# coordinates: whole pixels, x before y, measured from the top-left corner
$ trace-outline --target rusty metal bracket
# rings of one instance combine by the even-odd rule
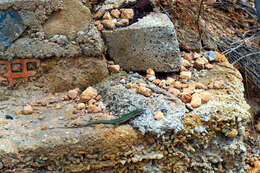
[[[28,80],[30,76],[34,76],[37,72],[39,68],[40,64],[40,60],[38,59],[17,59],[13,61],[12,62],[3,60],[1,62],[0,60],[0,65],[5,65],[6,69],[6,73],[2,74],[0,74],[0,78],[1,77],[8,79],[9,83],[12,87],[14,86],[13,79],[16,78],[23,78],[24,82],[28,83]],[[12,69],[12,65],[14,65],[17,64],[21,66],[21,69],[18,71],[20,72],[14,72]],[[28,65],[31,63],[35,63],[36,65],[35,69],[33,70],[28,70]]]

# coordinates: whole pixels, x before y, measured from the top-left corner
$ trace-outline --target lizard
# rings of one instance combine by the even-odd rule
[[[120,125],[142,114],[145,110],[146,109],[137,109],[135,110],[130,112],[121,116],[121,117],[109,120],[102,120],[92,121],[82,125],[73,127],[57,127],[60,128],[80,128],[85,127],[96,124],[111,124]]]

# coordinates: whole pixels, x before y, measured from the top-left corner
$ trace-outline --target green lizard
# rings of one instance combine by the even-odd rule
[[[85,127],[96,124],[111,124],[120,125],[142,114],[145,110],[146,109],[137,109],[124,115],[118,118],[109,120],[100,120],[89,122],[89,123],[78,126],[72,127],[60,127],[63,128],[80,128]]]

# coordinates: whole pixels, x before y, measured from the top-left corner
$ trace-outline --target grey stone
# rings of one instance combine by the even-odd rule
[[[108,51],[111,58],[118,64],[123,68],[127,70],[138,71],[144,71],[149,68],[151,68],[157,72],[169,72],[178,71],[181,65],[181,58],[178,41],[177,40],[174,27],[167,15],[160,13],[151,13],[144,17],[137,22],[127,27],[123,28],[116,29],[113,31],[103,31],[104,36],[108,47]]]
[[[185,116],[185,106],[177,97],[173,96],[166,96],[162,94],[157,97],[152,97],[148,99],[144,96],[135,92],[134,90],[128,89],[122,84],[120,83],[118,75],[111,78],[98,84],[95,88],[97,88],[99,93],[104,96],[103,101],[106,105],[111,111],[116,113],[123,114],[133,110],[137,108],[145,108],[146,110],[142,115],[134,119],[131,123],[134,127],[138,128],[143,134],[150,132],[157,134],[159,136],[165,134],[167,130],[172,130],[176,132],[183,130],[183,119]],[[157,112],[155,111],[160,111],[164,113],[165,116],[163,120],[158,121],[153,118],[153,112]],[[143,79],[139,78],[132,77],[127,83],[146,83]],[[159,93],[163,90],[153,84],[149,83],[148,87]]]
[[[4,51],[10,44],[22,34],[26,27],[25,26],[19,14],[14,11],[15,10],[9,9],[1,12],[0,10],[0,51]]]
[[[205,53],[204,51],[204,56],[210,61],[215,61],[217,57],[215,53],[213,52],[215,51],[206,51]]]

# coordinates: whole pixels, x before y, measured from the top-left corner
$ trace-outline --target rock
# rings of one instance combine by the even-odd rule
[[[111,10],[111,13],[112,17],[119,19],[117,18],[119,18],[121,13],[120,12],[118,9],[115,9]]]
[[[226,60],[226,59],[225,55],[222,54],[216,51],[213,52],[216,54],[216,61],[219,62],[225,62]]]
[[[158,85],[159,85],[159,84],[161,80],[159,79],[154,79],[156,80],[152,81],[153,84]]]
[[[199,94],[198,93],[194,93],[192,96],[191,103],[190,103],[193,108],[197,108],[197,107],[201,106],[202,102],[202,101]]]
[[[120,9],[121,15],[120,17],[123,19],[130,19],[128,20],[133,19],[134,15],[134,13],[133,9]]]
[[[90,10],[79,1],[77,0],[64,0],[64,4],[63,9],[50,17],[44,25],[43,28],[45,33],[47,37],[50,37],[54,35],[59,34],[68,36],[69,40],[75,38],[76,34],[79,30],[84,29],[90,23],[91,19],[91,14]]]
[[[183,88],[183,89],[182,93],[185,94],[190,94],[190,95],[194,93],[194,88],[188,88],[190,87],[187,88]]]
[[[165,80],[161,80],[158,85],[160,88],[164,88],[165,90],[166,86],[166,81]]]
[[[98,101],[102,99],[102,96],[101,95],[97,95],[95,99]]]
[[[153,69],[151,68],[150,68],[146,70],[146,74],[151,76],[155,76],[155,73]]]
[[[102,109],[94,105],[88,105],[87,111],[89,112],[87,113],[97,113],[102,112]]]
[[[95,98],[97,95],[97,90],[96,89],[92,87],[89,87],[85,90],[84,90],[80,96],[80,101],[82,102],[86,102],[90,100],[91,99]]]
[[[187,103],[191,102],[192,98],[193,97],[189,94],[181,94],[181,100],[185,103]]]
[[[199,93],[201,100],[203,104],[206,103],[210,100],[211,100],[212,96],[212,94],[211,93],[207,91],[202,91],[204,92]]]
[[[196,84],[195,82],[195,88],[198,89],[204,89],[205,87],[205,85],[201,83],[197,82]]]
[[[103,26],[107,29],[112,30],[115,28],[115,23],[111,20],[103,20],[102,22]]]
[[[169,85],[174,85],[175,79],[171,77],[167,77],[166,80],[166,84]]]
[[[182,60],[182,65],[185,67],[190,67],[191,65],[189,61],[185,59]]]
[[[78,95],[79,94],[78,90],[74,89],[73,90],[69,90],[68,95],[69,98],[71,99],[75,99]]]
[[[188,61],[191,61],[193,59],[193,55],[190,53],[183,52],[182,54],[183,58],[184,59]]]
[[[79,110],[85,109],[85,107],[86,107],[84,103],[80,103],[76,105],[76,109]]]
[[[118,65],[108,65],[108,69],[113,72],[119,72],[120,68],[120,66]]]
[[[163,119],[164,118],[164,114],[160,111],[158,111],[154,113],[153,116],[155,120],[159,120],[158,121]]]
[[[146,71],[147,68],[151,68],[157,72],[168,72],[179,71],[181,64],[181,58],[177,40],[175,34],[174,27],[167,15],[160,13],[151,13],[144,17],[137,22],[127,27],[117,29],[113,31],[102,31],[106,40],[108,48],[108,52],[111,58],[119,65],[126,70],[137,71]],[[160,42],[156,41],[160,38]]]
[[[181,89],[182,87],[182,83],[179,81],[175,81],[174,83],[174,87],[178,89]]]
[[[205,68],[210,70],[211,68],[212,70],[213,66],[212,64],[207,64],[206,63]]]
[[[117,21],[115,25],[118,27],[125,26],[129,25],[129,20],[127,19],[120,19],[120,20],[118,23]]]
[[[206,64],[208,64],[208,60],[206,58],[202,57],[203,58],[197,58],[194,64],[197,69],[204,69]]]
[[[88,105],[93,105],[97,102],[96,101],[95,99],[91,99],[88,101]]]
[[[152,93],[151,89],[141,86],[142,87],[138,87],[136,91],[138,92],[136,93],[139,93],[147,97],[150,97]]]
[[[99,10],[94,14],[93,18],[94,16],[94,19],[100,19],[103,15],[104,14],[104,10]]]
[[[34,111],[31,105],[28,105],[24,106],[24,107],[22,111],[23,114],[28,115],[33,113]]]
[[[112,20],[112,17],[108,11],[106,12],[104,13],[106,14],[104,14],[102,19],[105,20]]]
[[[217,57],[217,56],[214,51],[206,51],[205,50],[204,55],[210,62],[212,61],[215,61]]]
[[[187,68],[186,69],[183,65],[182,67],[181,65],[180,72],[184,71],[188,71]]]
[[[191,78],[192,73],[189,71],[185,72],[187,71],[182,71],[180,74],[180,78],[188,80],[192,79]]]
[[[168,90],[170,93],[176,96],[179,96],[181,92],[179,92],[181,91],[175,88],[171,88],[171,86]]]
[[[43,130],[47,130],[47,126],[46,125],[42,125],[40,129]]]

